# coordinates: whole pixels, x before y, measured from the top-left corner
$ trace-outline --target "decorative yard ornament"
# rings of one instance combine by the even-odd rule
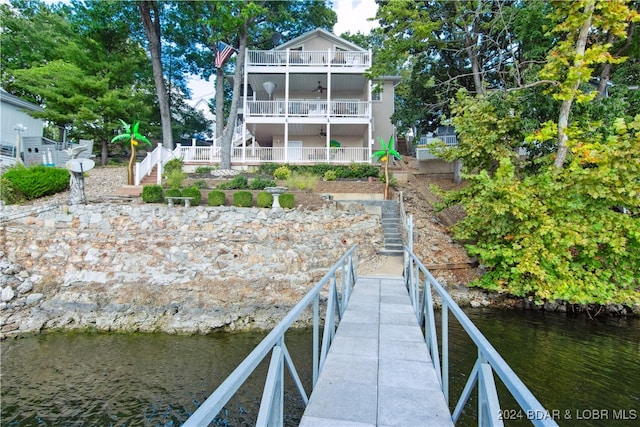
[[[387,144],[380,136],[378,139],[382,149],[377,151],[372,154],[372,158],[383,163],[384,167],[385,178],[384,199],[387,200],[389,199],[389,192],[390,182],[388,169],[389,157],[391,156],[396,158],[399,160],[401,159],[401,155],[393,148],[394,140],[393,136],[391,136]]]
[[[151,142],[144,136],[138,132],[139,126],[139,122],[136,122],[130,125],[121,119],[120,120],[124,129],[124,133],[119,134],[111,140],[112,144],[114,142],[129,140],[130,144],[131,152],[128,167],[128,185],[134,185],[134,166],[136,155],[136,146],[141,142],[143,142],[150,146],[152,146]]]

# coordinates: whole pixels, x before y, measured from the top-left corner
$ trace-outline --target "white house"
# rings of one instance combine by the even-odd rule
[[[238,114],[240,126],[236,130],[231,162],[235,166],[255,165],[263,162],[296,163],[336,162],[341,163],[371,163],[371,153],[379,148],[378,137],[388,140],[396,131],[390,119],[394,111],[394,91],[401,78],[389,75],[371,82],[364,73],[372,64],[372,52],[362,48],[323,29],[316,29],[270,50],[247,50],[243,79],[244,92]],[[212,163],[220,162],[219,147],[180,147],[185,164]]]

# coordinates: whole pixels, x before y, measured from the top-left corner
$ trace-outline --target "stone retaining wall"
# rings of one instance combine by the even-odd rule
[[[293,210],[223,207],[170,207],[154,204],[97,204],[58,208],[26,216],[18,207],[4,206],[1,234],[4,251],[0,259],[2,297],[0,325],[3,337],[52,328],[94,328],[100,330],[141,331],[160,331],[172,333],[204,333],[223,328],[267,328],[273,326],[327,271],[352,245],[359,244],[358,254],[361,260],[373,257],[383,240],[382,230],[377,216],[369,214],[356,204],[348,204],[344,208],[331,204],[319,210]]]

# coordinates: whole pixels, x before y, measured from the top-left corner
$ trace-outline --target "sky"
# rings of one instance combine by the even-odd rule
[[[374,0],[333,0],[333,10],[337,13],[338,19],[333,31],[337,35],[347,32],[354,34],[359,31],[363,33],[368,34],[372,28],[377,27],[377,22],[371,22],[366,19],[375,16],[377,6]],[[214,95],[215,89],[212,80],[210,82],[198,79],[192,79],[189,84],[192,91],[192,99],[194,103],[203,98],[208,99]]]

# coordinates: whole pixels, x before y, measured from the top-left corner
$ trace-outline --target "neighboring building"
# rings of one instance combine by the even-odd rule
[[[15,157],[15,151],[19,133],[23,139],[41,138],[43,134],[44,124],[44,120],[30,116],[28,112],[32,111],[43,111],[42,107],[23,100],[16,96],[12,95],[0,87],[0,136],[1,154],[7,157]]]
[[[394,91],[401,78],[394,76],[382,77],[372,82],[364,74],[372,64],[372,53],[323,29],[316,29],[268,51],[247,49],[243,81],[242,101],[238,113],[240,126],[237,130],[232,156],[232,165],[250,165],[265,162],[291,163],[350,162],[367,163],[371,161],[371,153],[380,147],[378,137],[388,140],[391,135],[395,135],[395,129],[390,119],[394,111]],[[219,149],[196,151],[191,147],[181,147],[185,163],[219,162]]]

